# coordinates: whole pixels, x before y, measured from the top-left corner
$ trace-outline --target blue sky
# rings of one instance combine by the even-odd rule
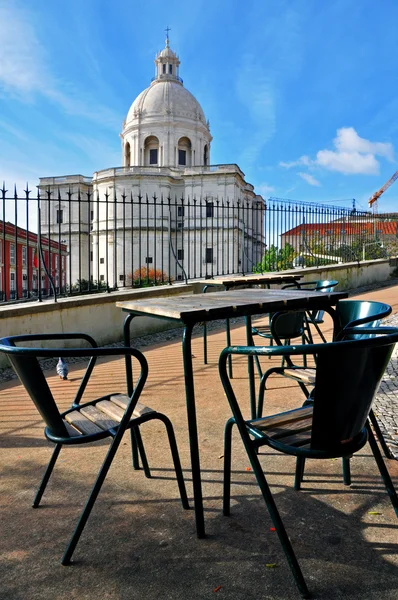
[[[331,0],[246,0],[184,1],[133,0],[0,0],[0,180],[6,180],[8,189],[16,182],[19,188],[27,181],[34,187],[39,177],[80,173],[89,176],[98,169],[121,165],[120,133],[123,121],[135,97],[149,84],[154,72],[154,55],[164,47],[165,27],[170,25],[170,45],[181,57],[180,73],[187,88],[198,98],[210,123],[213,137],[211,163],[237,163],[264,197],[274,196],[313,201],[336,201],[355,198],[358,206],[367,209],[367,199],[398,169],[396,157],[398,90],[395,77],[398,70],[397,33],[398,3],[393,0]],[[379,211],[398,210],[398,181],[379,200]]]

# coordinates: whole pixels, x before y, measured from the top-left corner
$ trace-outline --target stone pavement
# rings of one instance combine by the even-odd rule
[[[209,365],[203,365],[201,330],[193,339],[198,424],[207,538],[196,539],[193,511],[182,511],[163,428],[153,421],[141,428],[152,472],[151,480],[132,469],[129,438],[124,439],[78,546],[72,567],[62,567],[59,562],[106,452],[107,444],[101,441],[83,448],[63,448],[39,510],[29,508],[39,481],[53,448],[43,437],[43,423],[31,401],[17,380],[0,383],[0,600],[207,600],[299,600],[299,595],[250,468],[242,445],[235,431],[233,445],[232,502],[231,517],[222,516],[223,470],[223,430],[230,411],[220,383],[217,365],[218,356],[225,345],[225,330],[221,327],[209,335]],[[352,486],[343,486],[340,460],[307,461],[302,492],[293,490],[294,458],[263,449],[259,456],[308,584],[316,600],[396,600],[398,596],[398,564],[397,519],[367,445],[352,460]],[[149,376],[142,402],[168,415],[174,425],[189,496],[192,492],[181,347],[181,332],[165,332],[165,340],[144,348],[149,364]],[[85,400],[125,389],[123,359],[98,360]],[[267,411],[271,414],[297,407],[303,396],[296,383],[275,376],[267,396]],[[66,411],[80,384],[85,364],[70,364],[69,381],[61,381],[54,371],[45,373],[60,408]],[[248,411],[247,362],[238,358],[234,363],[234,386],[244,409]],[[367,294],[360,298],[386,301],[398,315],[398,287]],[[245,328],[236,322],[231,333],[234,345],[245,343]],[[393,482],[398,483],[398,460],[386,460]],[[332,324],[324,323],[329,336]]]
[[[394,350],[393,354],[381,383],[376,397],[374,403],[374,410],[384,437],[394,457],[398,460],[398,344]],[[398,327],[398,314],[396,314],[385,320],[382,324]]]

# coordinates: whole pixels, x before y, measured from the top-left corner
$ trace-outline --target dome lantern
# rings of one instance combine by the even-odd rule
[[[156,66],[155,77],[152,81],[161,80],[168,80],[182,82],[182,80],[179,76],[179,69],[180,61],[178,57],[169,45],[168,28],[167,29],[166,44],[164,49],[158,53],[154,61]]]

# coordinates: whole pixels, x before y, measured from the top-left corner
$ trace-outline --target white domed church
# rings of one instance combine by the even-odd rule
[[[42,229],[56,239],[62,237],[70,252],[69,281],[88,279],[107,282],[110,287],[128,285],[135,270],[144,267],[159,269],[175,280],[252,270],[252,265],[261,260],[264,250],[263,218],[265,205],[262,197],[255,194],[253,186],[245,181],[243,173],[236,164],[211,165],[211,136],[209,123],[198,101],[184,86],[179,73],[180,61],[166,37],[166,47],[155,57],[155,75],[150,84],[134,101],[129,110],[120,135],[122,146],[122,166],[95,172],[92,177],[70,176],[41,178],[39,187],[42,197],[50,200],[42,202]]]

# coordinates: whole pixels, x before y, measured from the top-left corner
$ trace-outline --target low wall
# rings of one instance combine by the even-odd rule
[[[0,307],[0,336],[36,333],[80,332],[89,333],[101,345],[121,341],[123,336],[123,324],[126,313],[116,306],[116,302],[133,299],[166,296],[171,296],[192,293],[192,285],[176,284],[171,286],[163,286],[118,292],[95,294],[71,298],[60,298],[57,303],[52,300],[29,302]],[[179,325],[174,321],[164,320],[142,317],[132,320],[131,327],[132,338],[172,328]],[[0,354],[0,368],[9,366],[8,359]],[[76,341],[69,345],[76,345]]]
[[[56,303],[50,300],[39,302],[32,302],[0,306],[0,336],[36,333],[46,333],[79,331],[91,334],[99,344],[108,344],[122,340],[123,322],[126,315],[116,306],[116,302],[132,299],[200,293],[203,287],[203,282],[198,281],[190,284],[176,284],[136,290],[122,291],[61,299]],[[380,259],[376,260],[314,268],[298,269],[284,272],[304,275],[304,281],[324,279],[335,279],[339,281],[338,290],[354,290],[359,287],[388,280],[396,266],[394,261]],[[132,337],[143,335],[169,329],[179,325],[174,321],[141,317],[133,320],[131,327]],[[8,365],[7,359],[0,355],[0,368]]]

